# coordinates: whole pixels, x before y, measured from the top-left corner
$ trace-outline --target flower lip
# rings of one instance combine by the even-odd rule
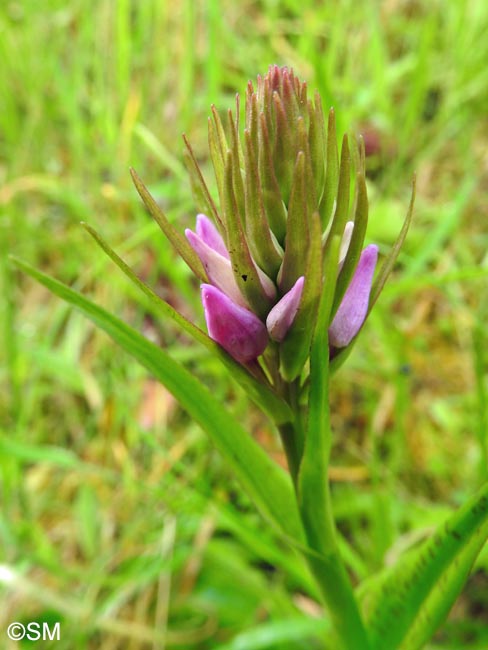
[[[234,303],[227,295],[212,285],[201,284],[201,292],[208,332],[210,337],[219,344],[240,363],[247,363],[254,360],[264,352],[268,342],[268,335],[265,326],[255,314],[247,309]]]

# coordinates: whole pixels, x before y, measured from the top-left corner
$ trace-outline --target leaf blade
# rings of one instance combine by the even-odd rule
[[[363,603],[374,650],[412,650],[422,646],[413,644],[427,636],[441,620],[443,616],[453,603],[462,585],[456,572],[450,573],[458,560],[460,574],[465,573],[468,560],[473,560],[486,538],[480,540],[478,530],[483,535],[488,534],[488,481],[470,500],[457,511],[418,549],[413,551],[398,565],[378,576],[359,590],[359,596]],[[436,591],[445,575],[449,586],[450,603],[444,602]],[[429,610],[433,618],[425,617]]]
[[[302,541],[303,533],[294,499],[291,482],[285,471],[275,464],[232,416],[191,373],[172,359],[166,352],[149,341],[138,332],[74,290],[17,258],[11,257],[13,263],[56,295],[77,308],[158,379],[175,397],[189,414],[202,428],[229,463],[240,482],[261,511],[293,541]]]

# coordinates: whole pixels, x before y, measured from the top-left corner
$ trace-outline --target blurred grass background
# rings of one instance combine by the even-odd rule
[[[324,106],[335,106],[340,132],[363,133],[367,144],[371,222],[369,236],[384,252],[391,246],[406,211],[413,172],[419,177],[415,221],[397,268],[346,367],[338,374],[333,390],[336,443],[333,456],[334,500],[348,565],[356,581],[396,559],[403,549],[428,533],[486,477],[488,459],[487,362],[488,198],[488,5],[481,0],[452,2],[409,0],[313,2],[309,0],[178,0],[22,1],[4,0],[0,6],[0,293],[1,297],[0,442],[0,636],[12,620],[62,621],[60,649],[164,648],[237,650],[321,648],[326,629],[313,585],[302,565],[255,512],[216,453],[165,391],[78,314],[11,268],[6,257],[10,251],[73,286],[140,329],[198,374],[247,422],[259,441],[282,462],[274,434],[215,363],[154,313],[78,225],[82,219],[96,227],[151,286],[194,321],[203,322],[196,283],[145,212],[130,182],[128,167],[133,165],[180,228],[193,224],[195,210],[183,166],[181,132],[186,132],[207,171],[206,120],[212,102],[222,109],[233,105],[234,93],[273,63],[290,66],[322,94]],[[488,648],[488,554],[485,550],[451,616],[429,648]]]

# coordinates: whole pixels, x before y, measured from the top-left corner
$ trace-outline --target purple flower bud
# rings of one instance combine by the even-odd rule
[[[247,304],[238,287],[233,274],[230,260],[219,252],[207,242],[212,238],[208,238],[209,228],[206,232],[200,227],[200,232],[203,231],[207,241],[203,238],[189,229],[185,229],[185,234],[190,244],[197,254],[201,261],[207,273],[208,278],[211,283],[222,291],[235,303],[243,307],[247,307]],[[201,227],[204,222],[200,220]]]
[[[198,214],[196,220],[196,233],[200,239],[218,253],[227,259],[230,259],[230,257],[222,237],[212,221],[203,214]]]
[[[300,304],[305,278],[301,276],[290,289],[270,311],[266,320],[266,326],[270,336],[274,340],[279,342],[283,341],[294,320]]]
[[[200,259],[207,273],[209,281],[224,292],[236,303],[244,307],[249,307],[238,287],[233,273],[229,254],[221,236],[212,222],[203,214],[197,215],[196,233],[186,228],[185,234],[190,244]],[[272,301],[276,298],[276,288],[274,282],[255,264],[261,285],[267,297]]]
[[[378,254],[378,246],[369,244],[362,252],[355,272],[332,322],[329,328],[329,342],[331,346],[338,348],[346,347],[360,330],[367,313],[372,282]]]
[[[236,304],[226,295],[216,287],[206,284],[201,284],[201,292],[208,332],[210,337],[219,344],[240,363],[246,363],[255,359],[263,353],[268,343],[268,335],[264,325],[255,314],[247,309]]]

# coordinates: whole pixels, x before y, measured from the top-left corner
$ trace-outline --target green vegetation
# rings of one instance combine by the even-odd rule
[[[340,544],[352,576],[361,581],[425,537],[486,480],[488,469],[488,250],[487,218],[488,8],[482,0],[453,2],[265,0],[196,0],[131,2],[127,0],[3,1],[0,10],[0,378],[0,640],[11,621],[61,621],[60,650],[171,648],[211,650],[319,650],[328,629],[315,587],[301,561],[243,495],[226,463],[200,430],[156,381],[84,318],[8,262],[9,252],[68,284],[134,327],[205,381],[216,399],[224,401],[274,459],[285,462],[274,433],[205,349],[178,332],[101,251],[79,223],[84,220],[103,236],[148,285],[199,326],[203,321],[197,283],[144,210],[128,172],[133,165],[178,229],[194,225],[195,208],[183,162],[181,133],[186,133],[202,166],[209,171],[205,124],[212,102],[222,111],[233,105],[235,92],[273,63],[290,66],[320,92],[325,107],[335,106],[339,130],[365,134],[371,215],[368,236],[385,254],[394,242],[407,209],[413,172],[417,173],[417,199],[414,222],[396,268],[350,358],[332,385],[334,444],[332,454],[333,502],[342,535]],[[488,551],[480,554],[463,594],[428,649],[485,649],[488,645]]]

